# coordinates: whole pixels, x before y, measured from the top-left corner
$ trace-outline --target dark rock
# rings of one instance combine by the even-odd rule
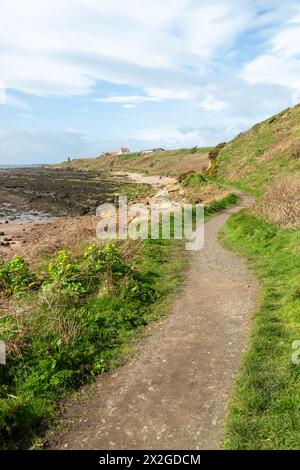
[[[80,208],[79,212],[80,216],[82,216],[88,214],[90,210],[90,208]]]

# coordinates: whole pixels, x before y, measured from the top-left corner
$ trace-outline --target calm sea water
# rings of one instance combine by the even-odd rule
[[[46,164],[36,164],[18,165],[2,165],[0,162],[0,169],[5,169],[22,168],[30,168],[41,167],[45,165]]]

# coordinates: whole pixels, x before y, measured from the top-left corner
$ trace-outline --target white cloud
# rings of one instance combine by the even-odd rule
[[[299,57],[300,53],[300,15],[295,15],[292,19],[286,20],[281,26],[269,39],[267,45],[267,51],[263,54],[259,55],[245,66],[241,75],[244,79],[253,84],[263,83],[266,84],[273,84],[289,88],[296,90],[300,90],[300,61]]]
[[[230,47],[238,34],[246,29],[253,20],[255,16],[255,8],[252,8],[247,0],[243,3],[235,0],[229,0],[225,1],[214,1],[192,2],[189,6],[183,13],[180,28],[185,38],[189,51],[205,59],[210,58],[218,48],[225,50]]]
[[[146,88],[146,91],[150,97],[155,98],[158,100],[182,100],[187,99],[193,97],[193,95],[192,91],[184,90],[186,89],[162,88]]]
[[[146,129],[136,132],[135,138],[139,141],[145,142],[150,145],[157,146],[159,145],[173,148],[180,147],[197,145],[201,145],[201,136],[198,129],[191,129],[183,130],[175,128],[152,128],[150,129]]]
[[[298,24],[297,26],[289,27],[285,28],[272,38],[271,43],[273,47],[273,53],[283,58],[288,59],[294,56],[297,56],[300,52],[300,25]]]
[[[118,103],[122,104],[126,103],[131,104],[137,104],[148,101],[160,101],[154,97],[138,95],[127,95],[125,96],[112,96],[104,98],[98,98],[94,99],[95,102],[106,103]]]
[[[203,73],[217,54],[230,48],[236,37],[251,22],[255,9],[248,0],[242,6],[240,0],[227,0],[226,4],[218,0],[196,2],[188,0],[113,0],[69,0],[65,2],[58,0],[47,1],[33,0],[1,0],[0,5],[0,69],[7,87],[35,95],[78,95],[88,93],[99,80],[105,80],[113,83],[128,84],[151,90],[191,87],[203,80]],[[166,99],[158,92],[157,98]]]
[[[260,83],[270,83],[278,85],[285,86],[296,89],[300,88],[300,61],[296,59],[291,59],[287,61],[283,58],[275,55],[267,55],[267,54],[258,57],[253,61],[245,66],[242,76],[249,82],[253,84]]]
[[[182,100],[190,98],[194,96],[192,91],[178,89],[146,88],[145,91],[148,95],[134,95],[116,96],[112,96],[101,98],[97,98],[92,101],[103,103],[118,103],[122,104],[127,103],[122,107],[132,107],[138,104],[145,102],[161,102],[165,100]]]
[[[128,141],[129,147],[149,145],[175,147],[218,142],[289,105],[292,92],[294,102],[298,99],[300,87],[300,16],[293,0],[282,2],[277,0],[145,0],[0,0],[0,77],[7,86],[7,104],[24,110],[23,114],[30,113],[31,108],[20,96],[25,93],[37,96],[84,96],[73,100],[52,100],[49,113],[44,113],[48,100],[27,98],[34,104],[34,125],[38,130],[45,126],[53,128],[53,135],[17,133],[11,137],[12,147],[3,149],[2,158],[10,159],[14,153],[21,156],[23,145],[29,158],[60,159],[64,148],[67,154],[88,154],[89,149],[122,146]],[[95,100],[129,110],[149,102],[149,113],[123,111],[116,116],[107,111],[107,126],[96,128],[95,117],[102,111],[91,101]],[[90,148],[78,133],[68,131],[58,133],[56,127],[67,125],[87,129],[97,142]],[[179,126],[193,126],[196,122],[211,126],[210,130],[190,127],[184,130]],[[241,63],[250,62],[243,67],[241,80]],[[58,120],[51,118],[60,112]],[[127,89],[134,90],[126,97]],[[228,129],[223,129],[225,119]],[[115,121],[110,126],[109,119]]]
[[[205,99],[201,102],[200,101],[199,106],[207,110],[208,111],[222,111],[225,107],[226,109],[227,104],[226,102],[216,99],[213,95],[209,94],[208,94]]]

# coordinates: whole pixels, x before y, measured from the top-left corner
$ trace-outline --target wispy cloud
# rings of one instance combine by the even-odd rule
[[[138,104],[148,102],[154,102],[158,103],[167,100],[183,100],[192,98],[196,98],[197,93],[190,91],[182,89],[176,89],[168,88],[170,89],[158,88],[145,88],[145,95],[134,95],[116,96],[112,96],[100,98],[95,98],[94,101],[101,103],[114,103],[123,104],[125,108],[132,107]]]
[[[270,84],[274,84],[292,89],[300,90],[300,9],[295,7],[295,5],[292,1],[291,6],[292,17],[287,19],[281,23],[271,35],[266,43],[265,52],[259,55],[245,65],[241,75],[244,79],[253,84],[261,83]]]
[[[210,94],[206,96],[206,97],[203,101],[199,103],[199,106],[207,110],[208,111],[222,111],[225,107],[226,109],[227,103],[225,102],[217,99],[212,95]]]
[[[152,101],[160,101],[155,98],[148,96],[136,95],[132,96],[128,95],[126,96],[112,96],[104,98],[98,98],[94,99],[95,102],[104,103],[118,103],[122,104],[126,103],[133,104],[138,104],[143,102]]]

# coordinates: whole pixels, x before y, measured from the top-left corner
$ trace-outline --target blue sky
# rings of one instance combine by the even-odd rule
[[[213,145],[231,138],[260,120],[300,101],[300,1],[253,0],[60,0],[0,0],[0,164],[18,164],[62,161],[68,157],[96,156],[106,150],[114,150],[127,145],[132,151],[151,146],[170,148]]]

